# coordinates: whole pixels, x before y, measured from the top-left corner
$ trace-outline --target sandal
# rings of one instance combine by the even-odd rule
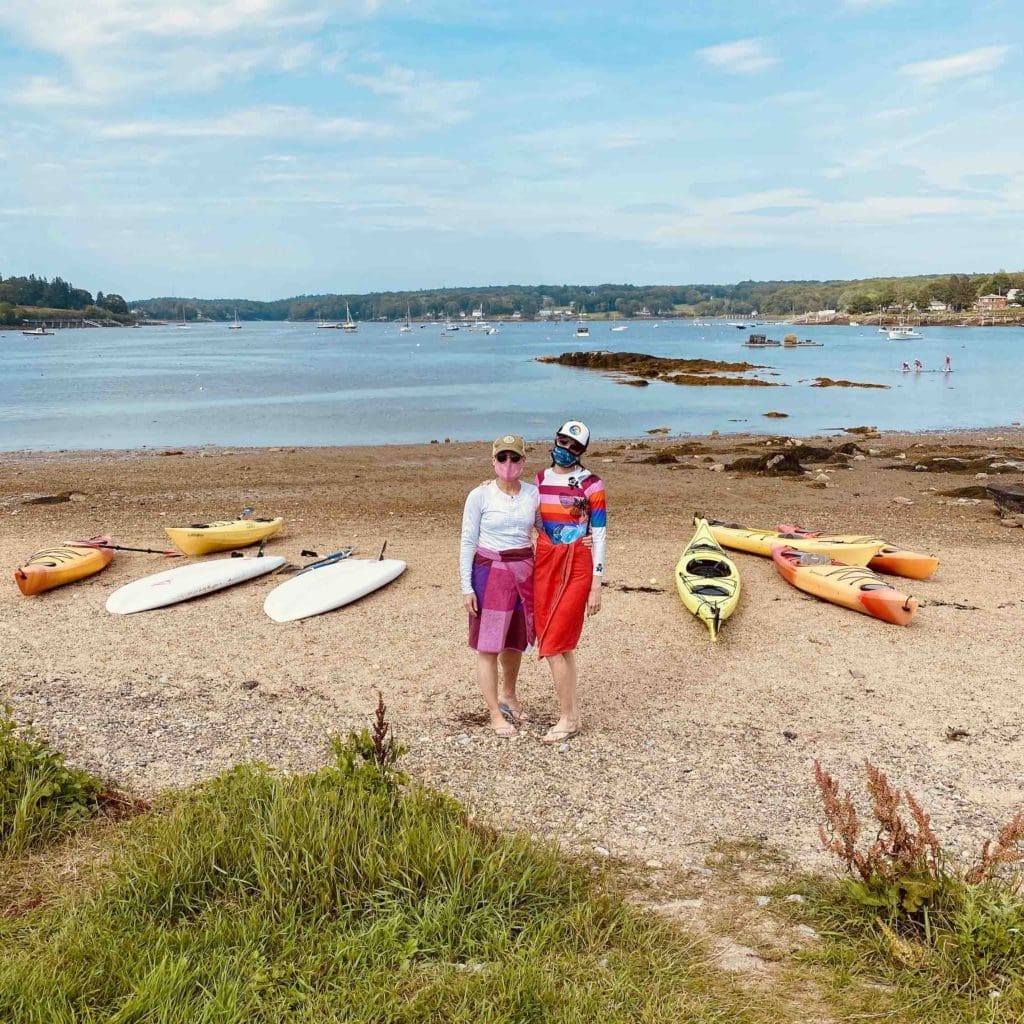
[[[580,727],[569,729],[550,729],[545,735],[541,737],[541,742],[547,744],[552,744],[565,742],[579,735],[581,731]]]
[[[523,723],[527,723],[533,721],[532,716],[520,709],[513,709],[509,704],[505,703],[499,702],[498,707],[500,712],[507,722],[515,726],[519,726]]]
[[[496,738],[509,740],[515,737],[519,732],[512,723],[501,726],[496,726],[491,723],[490,727]]]

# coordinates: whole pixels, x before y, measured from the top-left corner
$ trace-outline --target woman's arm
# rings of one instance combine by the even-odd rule
[[[463,514],[460,543],[460,581],[462,595],[469,595],[473,594],[472,581],[472,564],[479,538],[484,499],[483,485],[471,491],[466,500]]]

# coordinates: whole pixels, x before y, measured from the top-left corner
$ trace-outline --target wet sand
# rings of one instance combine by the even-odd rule
[[[698,861],[718,838],[760,837],[809,864],[820,860],[812,759],[859,785],[858,766],[868,757],[921,797],[945,840],[969,847],[1003,823],[1024,798],[1020,639],[1024,625],[1024,530],[1003,528],[991,504],[942,496],[937,491],[984,484],[972,470],[913,472],[929,456],[1011,459],[1024,454],[1024,431],[1010,429],[853,439],[879,453],[840,465],[811,466],[810,478],[776,478],[709,468],[766,451],[767,438],[746,436],[595,443],[588,464],[607,480],[609,500],[608,572],[603,611],[586,626],[580,652],[585,732],[563,753],[537,742],[556,712],[546,665],[525,662],[520,693],[538,721],[511,743],[495,740],[483,726],[457,581],[458,528],[464,494],[490,472],[488,444],[300,449],[0,454],[0,560],[11,569],[35,550],[71,537],[110,532],[122,543],[164,548],[163,527],[226,517],[246,505],[286,518],[286,530],[267,547],[298,562],[301,548],[326,553],[348,544],[373,558],[386,538],[389,554],[410,563],[404,578],[355,606],[300,623],[276,625],[261,610],[274,576],[173,608],[124,618],[106,614],[103,603],[116,586],[175,564],[155,556],[120,554],[102,574],[37,598],[23,598],[11,580],[0,591],[0,696],[21,720],[34,720],[73,759],[142,794],[203,778],[241,760],[258,758],[285,769],[311,768],[325,759],[327,735],[368,723],[380,688],[414,773],[455,793],[492,820],[557,838],[572,848],[602,846],[613,853],[684,864]],[[745,591],[717,646],[679,604],[672,576],[695,510],[759,527],[790,520],[843,532],[874,533],[942,558],[934,579],[904,584],[923,603],[916,620],[903,630],[815,600],[786,586],[767,560],[736,554]],[[678,461],[654,465],[641,461],[668,448]],[[1021,472],[992,475],[989,482],[1019,486]],[[33,497],[68,493],[68,500],[34,505]],[[969,733],[955,742],[945,739],[949,726]],[[528,465],[540,468],[544,452],[533,450]],[[834,447],[836,438],[803,439]]]

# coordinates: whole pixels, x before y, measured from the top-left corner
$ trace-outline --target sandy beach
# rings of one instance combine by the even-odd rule
[[[997,464],[987,482],[1018,486],[1021,472],[997,473],[1000,461],[1024,458],[1024,430],[1004,428],[961,433],[801,439],[830,447],[855,439],[864,455],[808,466],[813,476],[786,479],[728,470],[728,463],[780,444],[758,436],[595,442],[588,462],[607,482],[609,501],[608,571],[603,610],[585,629],[580,655],[585,732],[563,753],[537,742],[556,711],[546,665],[525,663],[520,694],[538,721],[512,742],[497,741],[483,726],[457,580],[458,526],[465,494],[489,473],[489,444],[477,443],[378,447],[0,454],[0,561],[12,570],[37,548],[106,531],[125,544],[166,547],[161,528],[226,517],[245,505],[286,518],[286,529],[267,549],[299,562],[302,548],[327,553],[347,544],[373,558],[386,538],[389,554],[410,563],[404,578],[348,609],[294,624],[276,625],[261,610],[274,576],[164,611],[116,618],[103,610],[107,595],[127,581],[177,564],[149,554],[119,554],[105,573],[39,597],[23,599],[11,580],[0,591],[0,697],[21,721],[34,720],[73,759],[142,794],[200,779],[252,757],[288,770],[322,764],[328,735],[368,723],[380,688],[413,772],[503,825],[532,830],[577,849],[601,846],[616,854],[684,865],[699,862],[715,840],[758,836],[808,865],[820,862],[812,759],[859,786],[862,759],[870,758],[919,796],[953,847],[971,846],[1005,821],[1024,798],[1019,640],[1024,626],[1024,530],[1002,527],[991,502],[940,493],[983,484],[976,460]],[[822,603],[787,587],[768,560],[737,554],[744,598],[716,646],[682,607],[671,576],[696,510],[756,527],[795,521],[841,532],[874,533],[941,558],[940,569],[928,582],[896,581],[922,601],[918,617],[904,630]],[[973,460],[938,471],[913,470],[934,455]],[[545,454],[535,447],[528,456],[531,471],[541,467]],[[643,461],[666,451],[677,461]],[[968,734],[948,741],[949,727]]]

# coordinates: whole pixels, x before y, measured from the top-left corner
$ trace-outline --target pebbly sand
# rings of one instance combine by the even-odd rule
[[[110,532],[122,543],[165,548],[161,527],[225,517],[245,505],[286,517],[286,531],[267,548],[297,561],[303,547],[324,554],[350,543],[372,558],[386,537],[389,554],[410,563],[404,578],[353,607],[302,622],[277,626],[261,610],[275,576],[163,611],[116,618],[103,610],[108,593],[129,580],[178,564],[156,556],[120,554],[102,574],[37,598],[23,599],[11,580],[0,589],[0,696],[21,720],[34,720],[73,759],[139,793],[185,784],[249,758],[296,770],[323,763],[328,734],[368,724],[380,688],[414,773],[452,792],[492,820],[557,839],[570,848],[606,847],[611,853],[683,865],[699,862],[715,840],[758,836],[808,865],[820,862],[812,758],[860,788],[862,759],[870,758],[918,795],[951,846],[972,848],[1024,801],[1021,637],[1024,624],[1024,530],[1002,528],[991,503],[941,496],[937,491],[982,484],[973,471],[912,472],[927,455],[1024,458],[1024,430],[854,438],[880,454],[824,467],[830,484],[708,469],[767,449],[763,436],[595,442],[588,463],[608,481],[609,565],[603,610],[586,628],[580,651],[585,732],[564,753],[537,742],[556,711],[547,667],[525,662],[520,694],[538,721],[512,742],[497,741],[483,726],[457,581],[458,527],[466,491],[490,474],[488,444],[364,448],[0,455],[0,561],[12,569],[36,549],[71,537]],[[679,603],[672,575],[695,509],[758,527],[791,520],[844,532],[875,533],[942,558],[933,580],[905,584],[923,603],[916,620],[905,630],[817,601],[786,586],[768,561],[737,553],[745,591],[717,646]],[[679,461],[661,466],[638,461],[670,448]],[[34,505],[32,497],[66,493],[69,500]],[[1020,484],[1018,472],[991,477],[989,483]],[[949,742],[946,728],[966,729],[967,737]],[[542,465],[542,450],[529,454],[530,472]]]

